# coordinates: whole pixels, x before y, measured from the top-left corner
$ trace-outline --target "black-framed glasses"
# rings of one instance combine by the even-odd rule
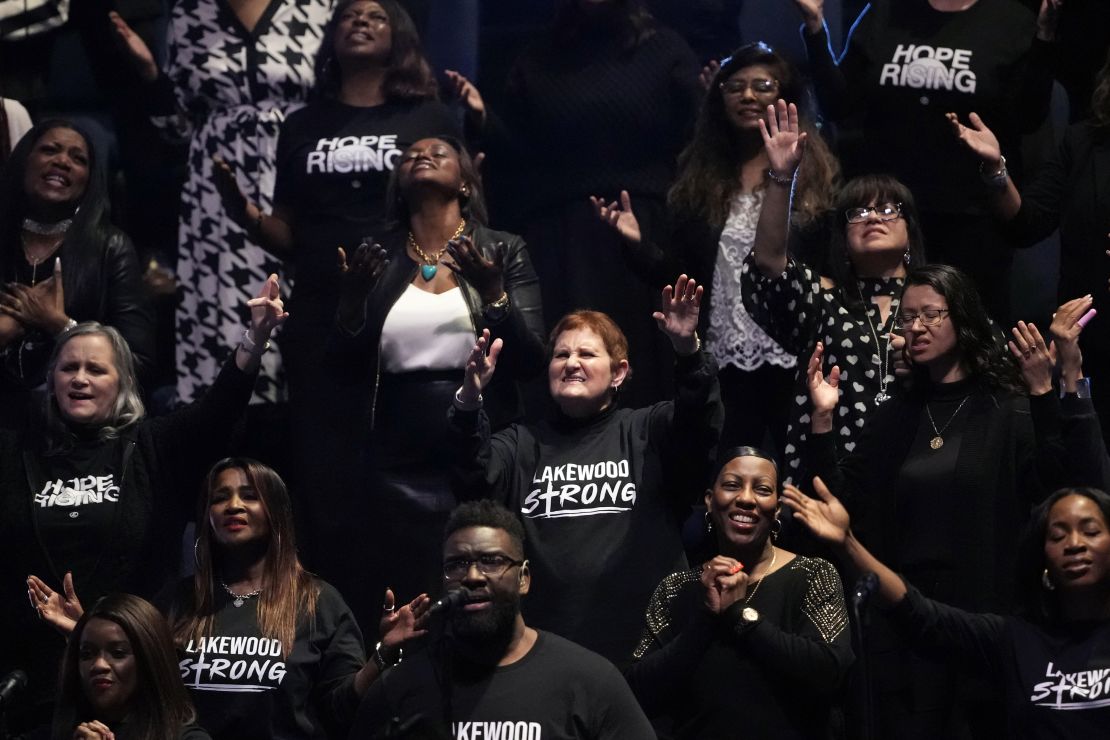
[[[905,313],[897,315],[894,321],[894,328],[901,329],[912,326],[915,321],[920,321],[923,326],[934,326],[940,324],[944,317],[949,311],[948,309],[939,309],[930,308],[921,310],[919,313]]]
[[[902,203],[882,203],[880,204],[845,209],[844,214],[846,219],[849,224],[854,224],[861,223],[869,219],[872,214],[878,217],[880,221],[889,221],[897,219],[902,216]]]
[[[523,565],[527,560],[515,560],[505,555],[494,553],[488,553],[470,557],[454,557],[444,560],[442,565],[444,578],[448,581],[459,581],[466,577],[472,565],[476,566],[480,574],[487,577],[497,578],[503,575],[509,568]]]
[[[779,85],[778,81],[773,79],[757,78],[749,81],[745,80],[729,80],[719,83],[719,89],[726,95],[737,95],[741,94],[750,88],[754,94],[770,94],[778,91]]]

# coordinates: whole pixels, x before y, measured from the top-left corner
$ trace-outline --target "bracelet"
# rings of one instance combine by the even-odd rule
[[[257,344],[251,335],[249,327],[244,332],[240,345],[249,355],[259,355],[270,349],[271,343],[267,340],[259,352]]]
[[[388,661],[382,654],[382,650],[383,644],[380,640],[376,645],[371,657],[372,660],[377,667],[380,673],[384,672],[387,668],[400,663],[403,659],[403,648],[397,648],[396,660]]]
[[[695,342],[695,349],[690,354],[686,355],[679,355],[685,357],[692,357],[696,355],[700,352],[702,345],[701,339],[695,330],[694,336]]]
[[[64,327],[54,336],[61,337],[77,326],[78,322],[72,318],[69,318],[66,323]]]
[[[980,177],[984,183],[996,189],[1001,189],[1005,188],[1008,177],[1007,163],[1005,157],[1000,155],[1000,167],[995,173],[988,173],[984,171],[984,163],[980,161],[979,168]]]
[[[770,167],[767,171],[767,177],[775,184],[785,187],[789,187],[793,185],[797,170],[795,169],[791,174],[789,178],[779,176]]]
[[[453,403],[455,407],[462,411],[475,411],[480,410],[483,406],[483,395],[479,393],[476,403],[472,404],[465,403],[461,398],[462,386],[455,391]]]

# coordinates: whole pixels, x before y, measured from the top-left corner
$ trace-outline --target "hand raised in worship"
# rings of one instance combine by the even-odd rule
[[[763,118],[758,121],[761,135],[770,164],[770,170],[778,179],[788,180],[793,177],[804,156],[807,134],[801,131],[797,106],[793,103],[788,104],[781,98],[773,105],[768,105],[766,112],[766,122]]]
[[[72,573],[67,571],[63,579],[63,592],[56,592],[37,576],[31,575],[27,577],[28,597],[32,607],[42,619],[53,626],[63,635],[69,635],[83,614],[83,608],[74,588]]]
[[[128,56],[142,79],[147,82],[154,82],[160,73],[153,54],[150,49],[140,36],[134,32],[131,28],[117,12],[113,11],[108,14],[115,33],[115,37],[119,46]]]
[[[341,275],[338,313],[340,326],[346,330],[352,332],[359,330],[365,320],[365,302],[368,295],[376,284],[389,262],[386,250],[369,237],[364,237],[363,241],[355,251],[349,263],[347,252],[341,247],[337,248],[338,267]]]
[[[973,112],[969,114],[968,119],[970,126],[966,126],[961,123],[956,113],[950,112],[945,115],[951,125],[954,135],[972,152],[981,159],[985,167],[996,173],[1001,167],[1001,151],[1000,144],[992,130],[988,128],[979,115]]]
[[[696,333],[700,311],[700,305],[704,289],[693,279],[682,273],[677,279],[674,286],[668,285],[662,289],[661,300],[661,310],[652,314],[658,326],[667,336],[677,354],[684,356],[692,355],[700,348]]]
[[[699,82],[704,91],[709,91],[714,80],[719,71],[721,66],[718,60],[711,59],[703,66],[699,74]]]
[[[444,70],[445,75],[452,86],[456,97],[467,111],[467,116],[476,124],[480,126],[484,125],[486,118],[486,110],[482,96],[477,87],[465,76],[455,70]]]
[[[277,274],[271,274],[261,287],[255,298],[249,300],[247,304],[250,309],[251,315],[250,333],[256,344],[265,344],[274,330],[288,318],[289,314],[285,311],[281,295],[279,280]]]
[[[808,496],[791,483],[784,484],[782,498],[784,503],[794,510],[793,516],[804,523],[807,527],[819,540],[832,545],[839,546],[844,544],[850,532],[850,517],[843,505],[829,490],[820,477],[814,477],[813,482],[816,498]]]
[[[824,344],[818,341],[807,365],[807,382],[811,403],[811,430],[816,433],[831,431],[832,425],[832,414],[839,402],[839,389],[840,371],[839,366],[833,366],[826,376],[823,370]]]
[[[621,190],[620,195],[620,202],[614,201],[606,205],[604,199],[594,196],[590,196],[590,200],[599,219],[614,229],[627,244],[637,246],[641,243],[642,237],[639,223],[633,211],[630,196],[626,190]]]
[[[98,721],[94,720],[79,724],[75,730],[72,740],[115,740],[114,733],[104,724]]]
[[[824,21],[823,8],[823,0],[794,0],[795,5],[802,17],[808,33],[813,34],[821,30]]]
[[[1060,9],[1064,3],[1063,0],[1042,0],[1037,17],[1037,30],[1036,35],[1038,39],[1045,41],[1054,41],[1056,37],[1056,33],[1058,25]]]
[[[1080,319],[1090,311],[1093,304],[1093,296],[1087,295],[1066,302],[1060,306],[1054,314],[1049,330],[1056,353],[1056,358],[1060,368],[1061,382],[1065,383],[1076,380],[1082,375],[1082,355],[1078,341],[1085,324],[1080,324]]]
[[[1008,342],[1009,349],[1017,362],[1030,394],[1037,396],[1050,392],[1052,388],[1052,377],[1056,359],[1055,347],[1045,341],[1034,324],[1021,321],[1011,330],[1014,339]]]
[[[379,622],[379,638],[384,647],[392,649],[403,647],[406,642],[424,635],[427,631],[423,627],[423,622],[432,602],[428,594],[421,594],[410,602],[397,609],[394,592],[387,587],[383,602],[383,614]]]
[[[493,249],[493,259],[486,259],[479,249],[475,247],[470,237],[465,235],[447,242],[446,251],[451,260],[441,260],[441,263],[474,287],[485,304],[494,303],[504,295],[504,266],[507,250],[505,242],[498,242]]]
[[[13,318],[26,328],[38,329],[52,336],[61,332],[65,329],[69,319],[65,312],[65,299],[60,258],[55,258],[52,277],[33,286],[28,286],[18,283],[10,283],[5,286],[5,291],[0,293],[0,311]]]
[[[494,375],[499,355],[503,347],[503,339],[497,338],[491,342],[489,329],[484,329],[481,336],[477,340],[466,362],[463,382],[457,394],[457,399],[465,409],[476,409],[479,405],[482,392]]]
[[[707,610],[716,615],[722,614],[733,604],[743,600],[746,596],[750,580],[748,574],[742,571],[743,566],[740,562],[730,557],[719,555],[702,565],[700,579],[704,592],[703,602]]]

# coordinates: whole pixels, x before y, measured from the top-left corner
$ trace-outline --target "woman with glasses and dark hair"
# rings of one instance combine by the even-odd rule
[[[702,310],[699,331],[719,365],[722,395],[727,411],[721,445],[762,444],[768,434],[780,455],[784,446],[796,358],[767,335],[746,312],[740,299],[741,270],[754,242],[761,207],[768,190],[776,187],[769,174],[770,164],[758,127],[767,105],[780,97],[800,105],[806,96],[802,80],[791,64],[765,44],[752,44],[736,49],[714,76],[699,115],[693,139],[679,157],[679,175],[668,195],[668,227],[642,231],[627,190],[621,193],[621,203],[592,199],[599,217],[617,230],[624,243],[623,251],[630,265],[651,285],[663,284],[669,276],[684,271],[704,282],[706,307]],[[838,164],[810,122],[800,124],[810,133],[810,156],[801,168],[791,217],[793,250],[810,254],[818,252],[813,243],[825,244],[824,223],[837,179]]]
[[[158,418],[147,418],[138,387],[132,354],[118,330],[92,322],[78,324],[58,339],[47,367],[43,423],[20,433],[0,432],[0,536],[8,554],[0,560],[0,621],[17,631],[21,639],[5,641],[0,649],[0,663],[4,668],[21,667],[30,674],[32,688],[21,712],[8,713],[15,733],[40,721],[53,684],[52,677],[62,645],[44,623],[35,620],[67,616],[75,580],[90,601],[117,590],[151,597],[176,573],[181,537],[201,470],[219,456],[247,405],[269,337],[285,318],[276,276],[270,277],[249,304],[250,324],[214,386],[195,403]],[[30,597],[31,610],[22,599]]]
[[[853,659],[842,587],[835,567],[827,561],[796,554],[776,545],[781,525],[778,467],[769,455],[752,447],[738,447],[721,454],[712,487],[705,491],[705,526],[716,547],[716,555],[699,567],[668,575],[658,586],[645,613],[646,626],[626,677],[648,715],[664,715],[674,719],[673,736],[680,740],[704,738],[827,738],[832,736],[831,714]],[[745,710],[741,719],[736,716],[735,697],[744,696]]]
[[[0,174],[0,425],[18,428],[30,422],[34,403],[33,390],[41,387],[47,362],[58,338],[72,324],[94,320],[119,330],[133,352],[141,378],[152,369],[154,350],[154,319],[144,295],[139,265],[131,240],[111,223],[106,170],[89,138],[75,123],[53,118],[36,125],[20,141]]]
[[[822,266],[811,265],[788,249],[791,236],[791,198],[796,178],[803,178],[812,136],[802,128],[795,105],[780,99],[777,104],[764,106],[759,123],[772,175],[760,211],[752,249],[745,261],[740,279],[744,307],[755,322],[797,362],[785,452],[784,479],[808,480],[805,446],[809,423],[805,372],[816,346],[830,347],[826,360],[840,364],[844,372],[842,411],[835,421],[839,451],[852,452],[868,414],[896,393],[895,361],[899,344],[890,336],[905,273],[923,262],[923,244],[913,197],[903,184],[888,176],[865,176],[851,180],[840,190],[834,203],[836,226],[829,229],[828,253]]]
[[[157,609],[142,598],[128,594],[112,594],[102,598],[80,617],[69,636],[62,663],[58,696],[51,735],[52,740],[104,740],[134,738],[149,740],[210,740],[210,735],[196,724],[196,713],[181,680],[169,627]]]
[[[820,355],[836,349],[819,347],[810,366],[811,430],[808,446],[812,473],[820,476],[856,517],[861,538],[929,596],[965,609],[1006,612],[1012,607],[1018,537],[1032,506],[1060,485],[1107,485],[1110,466],[1090,400],[1074,393],[1083,371],[1078,343],[1079,319],[1091,305],[1089,296],[1061,305],[1053,318],[1050,343],[1032,324],[1018,323],[1008,347],[998,338],[971,280],[953,267],[936,265],[915,269],[906,278],[895,322],[905,339],[905,357],[911,369],[910,388],[871,414],[852,453],[838,458],[834,426],[842,383],[843,358],[825,372]],[[876,671],[881,692],[881,736],[894,736],[905,721],[927,736],[950,733],[949,713],[979,736],[997,716],[985,690],[930,658],[910,652],[897,677]],[[1062,395],[1053,387],[1053,370],[1059,370]]]
[[[506,344],[504,371],[484,393],[491,422],[498,429],[522,417],[523,407],[517,383],[539,375],[545,364],[539,285],[522,238],[487,227],[481,184],[473,161],[456,139],[424,138],[405,149],[390,183],[389,197],[396,228],[374,244],[363,244],[344,262],[335,347],[336,373],[353,394],[344,401],[358,412],[355,439],[365,475],[356,483],[361,496],[340,490],[333,506],[312,505],[328,523],[323,530],[335,569],[324,573],[362,594],[367,581],[385,587],[384,577],[403,599],[434,591],[439,581],[440,538],[444,522],[455,503],[443,457],[447,432],[445,412],[459,386],[475,338],[485,332]],[[367,520],[377,522],[376,548],[383,562],[369,573],[352,567],[346,548],[335,548],[335,532],[349,532],[354,554],[366,551],[361,533]],[[349,598],[361,598],[342,588]]]

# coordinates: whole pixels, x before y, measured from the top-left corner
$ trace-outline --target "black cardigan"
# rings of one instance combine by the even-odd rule
[[[960,512],[937,512],[949,521],[949,536],[964,555],[966,563],[954,601],[959,607],[979,611],[1007,611],[1013,599],[1018,540],[1032,506],[1062,485],[1089,485],[1105,489],[1110,478],[1110,468],[1097,419],[1089,400],[1070,397],[1060,400],[1055,392],[1029,397],[980,387],[973,392],[967,403],[968,421],[962,437],[953,483],[964,506]],[[832,433],[809,435],[808,447],[811,467],[852,512],[854,526],[879,558],[897,568],[892,556],[896,549],[896,495],[890,490],[913,442],[928,397],[920,391],[897,395],[882,405],[869,418],[853,453],[838,461]]]

